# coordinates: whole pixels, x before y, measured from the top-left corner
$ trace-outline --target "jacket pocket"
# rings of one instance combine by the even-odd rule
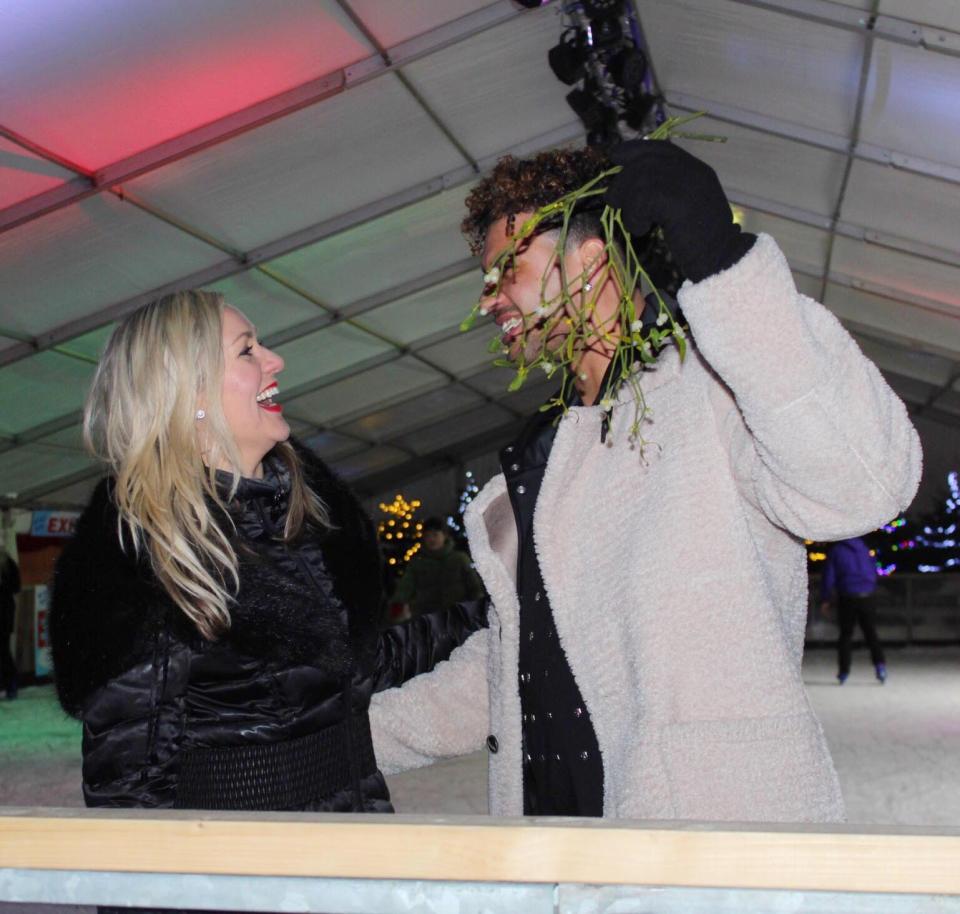
[[[798,714],[744,719],[695,721],[667,726],[662,733],[661,752],[676,816],[685,819],[755,822],[759,821],[796,822],[843,820],[843,807],[836,775],[819,723],[810,713]]]

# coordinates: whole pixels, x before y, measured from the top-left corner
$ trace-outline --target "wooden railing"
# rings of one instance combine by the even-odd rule
[[[98,885],[109,886],[109,874],[150,874],[170,879],[196,874],[219,877],[275,878],[371,881],[417,880],[429,884],[504,884],[532,886],[656,887],[808,892],[941,895],[939,910],[960,910],[960,829],[769,826],[576,820],[490,819],[482,817],[362,816],[5,808],[0,811],[0,901],[30,900],[116,903],[106,891],[97,899],[60,896],[54,890],[27,898],[22,887],[30,873],[46,873],[48,885],[55,885],[57,872],[101,874]],[[378,903],[371,898],[369,910],[417,910]],[[150,904],[150,897],[139,894],[137,904]],[[350,911],[364,910],[363,904],[351,902]]]

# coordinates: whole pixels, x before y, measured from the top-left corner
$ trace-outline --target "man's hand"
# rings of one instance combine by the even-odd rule
[[[729,203],[715,172],[709,165],[668,141],[660,140],[633,140],[615,147],[610,154],[611,161],[624,167],[612,180],[605,199],[610,206],[621,209],[624,224],[633,236],[640,237],[656,224],[661,227],[667,245],[685,276],[694,283],[721,271],[737,262],[752,246],[756,236],[741,231],[734,221]]]
[[[833,621],[834,616],[831,601],[825,600],[821,602],[820,608],[821,616],[828,621]]]

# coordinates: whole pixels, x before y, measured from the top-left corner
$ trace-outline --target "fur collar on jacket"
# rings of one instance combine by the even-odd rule
[[[251,550],[240,549],[240,599],[230,607],[234,625],[221,641],[241,654],[283,664],[313,663],[337,675],[348,675],[354,660],[365,661],[373,651],[381,594],[380,561],[374,528],[350,490],[312,453],[298,446],[308,483],[326,504],[334,528],[321,534],[307,533],[301,551],[318,553],[333,585],[325,603],[300,574],[283,573],[282,563],[292,561],[282,545],[266,537]],[[79,716],[87,696],[137,662],[151,660],[160,633],[166,628],[178,640],[200,648],[203,640],[159,584],[146,559],[120,549],[111,480],[101,481],[78,522],[75,534],[57,563],[49,624],[58,697],[67,713]],[[242,491],[238,527],[245,539],[253,526],[248,515],[259,512],[252,499],[265,499],[264,512],[273,508],[274,490],[268,485],[255,485]]]

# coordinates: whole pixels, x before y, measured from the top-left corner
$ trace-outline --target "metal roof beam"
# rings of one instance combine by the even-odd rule
[[[25,505],[38,503],[47,494],[80,482],[99,477],[105,473],[104,469],[99,463],[94,466],[32,487],[17,494],[15,498],[0,497],[0,507],[21,507]],[[414,462],[423,459],[406,448],[396,443],[404,436],[448,420],[463,411],[459,409],[449,414],[432,417],[428,420],[410,427],[403,433],[378,442],[367,441],[364,447],[341,459],[346,460],[379,446],[391,447],[411,455]],[[295,421],[320,431],[362,440],[359,435],[346,435],[342,429],[346,425],[357,421],[362,415],[354,415],[337,421],[336,425],[316,424],[302,417],[290,416]],[[520,427],[527,417],[510,408],[500,401],[511,397],[509,393],[500,398],[484,397],[487,402],[514,414],[509,424],[509,428]],[[465,379],[484,372],[490,366],[484,366],[466,374]],[[401,402],[406,402],[430,391],[425,389]],[[363,415],[370,415],[376,411],[367,410]],[[550,386],[542,383],[544,387]]]
[[[858,142],[856,127],[851,138],[841,136],[683,93],[672,93],[667,98],[667,105],[692,112],[703,111],[717,119],[835,152],[846,157],[845,181],[850,169],[851,157],[861,157],[873,161],[878,161],[874,155],[876,148]],[[960,312],[942,303],[839,274],[831,269],[828,258],[825,268],[815,269],[806,265],[790,264],[795,272],[818,280],[822,286],[821,298],[825,298],[828,285],[834,284],[856,289],[951,318],[960,317]],[[887,150],[879,160],[920,174],[960,183],[960,168],[920,160]],[[798,209],[764,201],[763,209],[817,225],[828,232],[832,243],[841,230],[857,238],[857,228],[840,220],[838,211],[821,223],[819,218]],[[875,232],[870,239],[864,229],[864,240],[887,246],[896,246],[904,252],[951,265],[956,264],[956,254],[915,242],[897,245],[905,240]],[[822,13],[829,11],[841,17],[853,15],[864,18],[867,14],[824,0],[776,0],[768,5],[779,10],[806,8],[808,12]],[[859,121],[864,86],[863,71],[866,65],[866,61],[862,62],[857,115]],[[650,66],[654,65],[652,52],[648,40],[646,50]],[[760,203],[760,198],[752,196],[753,204]],[[749,195],[739,194],[739,200],[746,200]],[[869,55],[870,45],[868,40],[865,57]]]
[[[430,381],[393,398],[338,416],[323,426],[317,426],[319,430],[336,434],[345,434],[343,430],[368,417],[375,415],[384,410],[404,406],[422,397],[451,386],[448,382]],[[479,401],[464,408],[462,404],[434,415],[428,416],[405,427],[402,433],[389,436],[373,441],[374,446],[391,445],[402,438],[449,419],[463,414],[465,408],[479,407],[483,401]],[[505,384],[504,391],[500,396],[487,398],[486,405],[492,405],[509,410],[503,401],[514,398],[515,394],[507,392]],[[482,365],[463,374],[460,380],[469,380],[488,371],[491,365]],[[544,378],[543,381],[530,383],[526,389],[554,389],[557,383]],[[517,411],[511,411],[517,416]]]
[[[278,347],[316,331],[359,316],[380,306],[433,287],[477,269],[477,262],[473,257],[464,259],[384,291],[361,299],[265,337],[262,342],[270,348]],[[0,439],[0,453],[23,445],[80,422],[82,418],[82,410],[74,412]],[[356,365],[308,383],[284,394],[289,397],[295,397],[329,385],[350,376],[404,356],[404,351],[396,350],[386,354],[375,356]],[[454,333],[438,340],[435,333],[409,345],[415,350],[458,334]],[[151,293],[132,300],[143,304],[154,299]]]
[[[876,38],[953,56],[960,56],[960,33],[944,28],[893,16],[881,15],[872,16],[869,12],[827,0],[730,0],[742,5],[763,9],[845,30],[857,32],[874,31]]]
[[[960,371],[955,371],[947,381],[941,386],[932,392],[925,402],[914,411],[913,415],[924,415],[934,408],[936,401],[947,394],[952,392],[956,392],[957,386],[960,381]]]
[[[10,128],[0,125],[0,136],[30,153],[39,159],[44,160],[57,166],[62,169],[84,177],[90,177],[92,173],[80,165],[32,141],[28,138]]]
[[[789,16],[850,31],[863,32],[871,28],[873,18],[867,11],[827,0],[730,0],[743,5],[768,10]]]
[[[856,338],[860,338],[887,345],[891,345],[912,352],[921,353],[942,359],[951,364],[955,363],[960,355],[956,350],[949,350],[941,346],[934,345],[927,341],[891,330],[885,327],[878,327],[844,316],[836,315],[841,321],[845,328]]]
[[[896,303],[951,319],[960,320],[960,308],[951,308],[948,304],[919,295],[837,272],[832,270],[828,276],[828,285],[835,285],[889,300]],[[820,281],[823,274],[822,269],[787,258],[793,273]],[[950,350],[942,349],[947,358],[954,359],[960,354],[956,349]]]
[[[438,376],[450,384],[462,387],[482,401],[488,403],[496,402],[492,397],[469,384],[468,375],[457,375],[422,355],[425,350],[460,336],[459,326],[435,332],[410,343],[365,360],[359,370],[347,368],[337,373],[334,380],[329,376],[305,383],[287,392],[286,397],[290,400],[315,392],[337,382],[404,357],[410,357],[434,371]]]
[[[471,256],[378,293],[366,297],[327,314],[323,314],[274,333],[264,339],[264,344],[272,348],[288,343],[322,329],[363,315],[380,307],[412,295],[427,291],[446,282],[479,270],[479,261]]]
[[[836,152],[845,156],[861,154],[866,159],[872,147],[852,143],[848,138],[682,93],[670,93],[666,99],[669,106],[692,112],[705,111],[713,118]],[[960,317],[960,313],[941,303],[829,271],[826,276],[827,282],[871,293],[904,304],[953,318]],[[960,169],[924,161],[887,151],[887,159],[882,163],[907,168],[918,173],[960,183]],[[905,240],[877,233],[870,239],[864,229],[865,239],[891,247],[891,240],[903,252],[954,265],[955,254],[914,242],[899,245]],[[763,210],[813,224],[829,232],[837,232],[838,226],[853,233],[857,230],[849,223],[836,223],[828,216],[820,223],[820,217],[795,208],[763,201]],[[822,281],[824,276],[823,270],[791,262],[794,272]],[[840,16],[853,12],[850,8],[831,3],[823,3],[821,9],[828,7]],[[771,6],[803,5],[807,0],[788,1],[782,4],[773,2]],[[749,198],[757,205],[761,198],[739,193],[746,206]],[[646,49],[650,66],[654,66],[653,54],[648,41]],[[810,0],[816,6],[822,0]]]
[[[851,140],[847,137],[810,127],[685,93],[667,92],[665,101],[669,107],[688,112],[702,111],[712,119],[748,128],[817,148],[824,149],[844,156],[850,153]],[[908,172],[960,185],[960,167],[938,162],[868,143],[858,142],[853,145],[852,154],[855,159],[891,167]]]
[[[912,379],[932,389],[942,388],[948,378],[957,372],[959,363],[943,358],[936,354],[921,350],[906,349],[880,336],[862,333],[854,325],[843,323],[868,358],[882,371],[891,371]]]
[[[960,413],[939,408],[929,405],[929,398],[924,398],[923,395],[913,390],[903,390],[903,382],[912,383],[916,380],[897,371],[884,369],[882,370],[890,385],[905,404],[909,415],[913,420],[918,418],[960,429]]]
[[[355,490],[366,496],[375,495],[394,486],[400,480],[410,482],[458,462],[498,450],[500,445],[507,443],[522,427],[522,423],[518,420],[502,425],[484,434],[437,448],[428,453],[408,462],[352,480],[351,485]],[[928,406],[910,410],[912,415],[920,415],[937,423],[960,428],[960,415]],[[915,380],[899,373],[885,369],[883,373]],[[347,461],[356,454],[346,456],[333,463]]]
[[[310,420],[291,413],[285,413],[285,418],[306,428],[305,433],[298,433],[298,438],[304,434],[308,435],[333,431],[328,426],[315,424]],[[338,432],[342,437],[359,443],[361,446],[358,452],[363,452],[379,446],[379,442],[355,433]],[[417,453],[401,445],[395,448],[412,457]]]
[[[431,473],[475,457],[494,452],[518,433],[523,427],[524,419],[515,419],[492,430],[432,451],[391,468],[360,477],[349,482],[354,491],[363,496],[371,496],[393,487],[398,480],[412,482]],[[19,494],[15,500],[0,498],[0,507],[54,506],[51,502],[42,500],[44,495],[102,475],[102,468],[96,467],[67,476]],[[919,413],[920,418],[953,428],[960,428],[960,415],[930,406]],[[896,372],[884,370],[884,374],[896,376]],[[918,416],[918,411],[913,407],[910,414]],[[917,401],[904,397],[913,406]],[[62,507],[76,507],[64,503]],[[341,461],[330,461],[334,466]],[[341,460],[349,460],[349,455]]]
[[[283,390],[283,401],[292,405],[295,400],[410,355],[415,355],[431,347],[458,337],[461,331],[456,327],[429,334],[399,349],[391,349],[294,387]],[[10,436],[0,437],[0,453],[12,450],[40,441],[47,436],[79,424],[82,420],[83,411],[77,410],[64,416],[53,419]],[[438,368],[434,387],[450,384],[465,384],[476,374],[490,366],[489,364],[460,376],[456,376]],[[467,390],[483,402],[493,403],[497,400],[471,386]],[[326,426],[319,426],[307,419],[291,415],[294,420],[326,431]],[[269,345],[275,345],[270,338],[264,341]]]
[[[381,306],[466,274],[477,268],[474,258],[466,258],[423,276],[347,305],[335,312],[327,313],[265,337],[263,343],[272,348],[286,344],[318,330],[360,315]],[[957,258],[947,251],[888,236],[843,221],[838,228],[838,232],[852,238],[950,265]],[[951,317],[960,317],[942,303],[834,272],[829,275],[831,283]],[[829,226],[829,217],[733,190],[730,194],[732,202],[795,222],[826,230]],[[402,358],[407,353],[401,349],[395,349],[283,392],[288,400],[311,393],[350,377]],[[29,443],[79,422],[82,414],[76,411],[68,415],[28,429],[0,441],[0,453]],[[425,337],[408,345],[412,352],[458,336],[457,330]],[[821,274],[813,267],[792,261],[793,272],[818,279]],[[883,339],[895,341],[909,349],[920,345],[914,340],[883,335]],[[858,325],[866,335],[882,332],[867,325]],[[957,358],[957,351],[938,350],[941,356]],[[145,296],[144,304],[152,298]]]
[[[936,423],[954,428],[960,428],[960,414],[955,413],[936,408],[926,408],[921,412],[917,410],[913,410],[908,407],[908,413],[913,417],[931,421]]]
[[[205,286],[330,237],[400,208],[420,202],[443,191],[470,181],[475,176],[468,165],[411,188],[341,215],[173,281],[41,334],[29,341],[21,341],[0,351],[0,366],[55,347],[68,340],[96,329],[165,294],[182,289]],[[947,250],[878,232],[842,221],[837,227],[840,234],[949,265],[957,265],[957,255]],[[825,230],[829,228],[829,218],[734,190],[731,196],[736,202]],[[769,119],[763,116],[744,118],[740,110],[722,106],[711,111],[711,116],[807,142],[810,138],[802,132],[794,136],[790,132],[795,126],[778,120],[775,130]],[[491,157],[485,163],[509,152],[518,155],[579,138],[583,127],[577,122]],[[676,101],[676,107],[695,109],[701,104],[711,107],[710,102],[685,96]],[[438,283],[457,275],[457,265],[437,271]],[[357,302],[358,313],[386,302],[372,296],[369,302]],[[337,316],[321,315],[314,319],[316,329],[336,321]],[[814,145],[832,149],[824,142],[817,141]],[[467,273],[470,261],[460,261]],[[345,309],[341,309],[345,317],[353,316]]]
[[[940,363],[944,372],[948,372],[955,366],[960,365],[957,354],[946,354],[935,347],[927,346],[904,335],[882,329],[875,328],[846,318],[840,318],[845,327],[858,342],[874,347],[880,347],[884,353],[879,360],[870,358],[878,362],[894,358],[905,352],[910,355],[921,355]],[[928,380],[929,374],[919,374],[910,375],[918,380],[936,383]]]
[[[459,327],[430,334],[401,348],[393,348],[331,373],[282,391],[284,403],[290,403],[303,396],[311,395],[335,384],[398,360],[405,356],[417,353],[426,348],[459,336]],[[449,372],[437,370],[438,378],[447,383],[454,383]]]
[[[202,287],[245,270],[246,266],[231,258],[104,308],[91,314],[63,324],[37,335],[28,341],[23,341],[0,350],[0,367],[10,364],[38,353],[54,349],[65,342],[100,328],[165,295],[185,289]]]
[[[836,238],[836,224],[840,220],[854,163],[854,152],[860,140],[863,118],[863,112],[872,63],[875,34],[873,30],[868,28],[864,35],[859,82],[850,139],[845,157],[841,181],[834,205],[827,241],[827,247],[820,284],[820,299],[825,298],[833,261]],[[871,25],[878,10],[880,0],[872,0],[872,6],[869,18]]]
[[[0,454],[29,444],[55,433],[74,427],[82,422],[83,410],[76,410],[70,413],[27,429],[22,432],[12,435],[3,437],[0,441]]]
[[[250,265],[271,260],[351,229],[368,222],[475,180],[476,172],[467,164],[411,187],[294,233],[254,249],[245,255]],[[578,120],[481,159],[478,164],[482,172],[488,170],[504,155],[524,156],[543,149],[582,139],[584,134],[582,123]]]
[[[960,308],[953,308],[948,304],[923,296],[870,281],[831,270],[827,276],[828,285],[834,285],[852,289],[892,301],[896,303],[954,320],[960,320]],[[811,276],[810,270],[796,270]],[[957,357],[957,351],[953,350],[953,357]]]
[[[371,496],[393,487],[399,479],[408,483],[441,469],[455,465],[473,457],[493,452],[508,442],[522,430],[526,419],[514,419],[495,428],[453,444],[438,448],[416,459],[402,463],[390,468],[350,480],[351,487],[360,495]]]
[[[403,451],[416,457],[420,456],[405,446],[397,443],[406,438],[455,418],[469,417],[469,413],[464,413],[465,409],[479,408],[479,404],[472,404],[465,406],[461,404],[411,423],[401,432],[375,440],[368,441],[367,445],[337,457],[334,462],[343,463],[363,454],[376,447],[385,447]],[[318,433],[325,433],[350,437],[342,430],[369,416],[375,415],[385,408],[400,407],[449,385],[428,383],[373,409],[369,407],[338,418],[332,424],[315,426]],[[491,403],[509,413],[511,411],[503,401],[515,395],[506,393],[500,397],[492,399]],[[469,373],[464,377],[470,377],[483,372],[485,367]],[[544,387],[544,392],[554,387],[548,385],[538,385]],[[315,433],[309,432],[304,437],[308,437]],[[524,418],[515,414],[512,418]]]
[[[845,220],[839,220],[834,228],[836,234],[856,241],[952,267],[960,268],[960,256],[957,252],[898,236],[873,230]],[[831,226],[830,217],[732,188],[726,188],[731,202],[749,209],[829,232]]]
[[[387,58],[377,53],[349,67],[337,70],[113,163],[91,172],[81,169],[77,178],[0,210],[0,233],[106,190],[323,101],[370,80],[469,38],[530,11],[518,8],[505,0],[490,5],[386,50]],[[52,151],[43,156],[66,168],[67,163]],[[25,137],[19,144],[34,151],[41,149]],[[5,135],[16,136],[12,130],[7,129]]]
[[[319,378],[284,391],[284,402],[291,402],[298,397],[318,391],[351,377],[401,358],[403,353],[392,349],[391,351],[366,359],[338,371],[329,373]],[[82,411],[75,411],[69,414],[33,427],[16,434],[0,439],[0,454],[40,441],[47,436],[79,424],[82,420]],[[291,416],[297,421],[313,425],[309,420]]]
[[[245,253],[230,257],[211,266],[109,306],[96,312],[50,329],[25,342],[20,342],[0,350],[0,366],[9,364],[39,352],[49,350],[66,341],[97,329],[166,294],[188,288],[199,288],[240,273],[309,245],[314,244],[409,205],[423,201],[444,191],[467,183],[477,177],[472,169],[466,165],[408,189],[365,205]],[[583,132],[582,124],[578,121],[486,158],[479,163],[486,170],[502,155],[511,154],[519,156],[582,138]]]
[[[349,484],[363,495],[374,495],[393,486],[396,480],[413,481],[437,470],[460,463],[472,457],[494,452],[517,436],[529,419],[529,413],[516,419],[512,419],[477,435],[473,435],[434,449],[413,460],[352,480]],[[542,387],[545,393],[555,387],[545,378],[535,386]],[[464,426],[468,426],[470,414],[464,414]],[[429,423],[421,429],[437,423]],[[349,456],[340,459],[350,460]],[[333,461],[335,465],[341,461]]]
[[[121,183],[148,173],[307,107],[343,91],[346,83],[344,72],[339,70],[151,147],[93,172],[82,174],[69,182],[28,198],[0,211],[0,234],[47,214],[112,188]]]
[[[397,69],[395,74],[403,86],[430,119],[467,163],[478,171],[478,165],[467,149],[443,120],[401,70]],[[392,58],[389,50],[381,44],[374,33],[347,0],[334,0],[388,66],[392,63]]]
[[[46,494],[86,481],[103,476],[106,471],[104,467],[98,463],[83,470],[77,471],[17,493],[15,497],[0,496],[0,507],[20,507],[36,504],[40,498]]]
[[[314,423],[307,419],[302,420],[318,432],[348,437],[352,436],[344,430],[368,417],[376,415],[382,411],[404,406],[422,397],[453,386],[445,380],[431,380],[373,405],[368,404],[361,408],[339,415],[324,423]],[[389,446],[401,436],[393,435],[387,437],[369,437],[364,440],[368,446],[346,455],[342,459],[347,459],[372,447]],[[403,434],[413,433],[427,427],[438,419],[437,414],[410,424]],[[453,410],[454,415],[463,410],[462,404]],[[310,436],[316,432],[307,432]]]

